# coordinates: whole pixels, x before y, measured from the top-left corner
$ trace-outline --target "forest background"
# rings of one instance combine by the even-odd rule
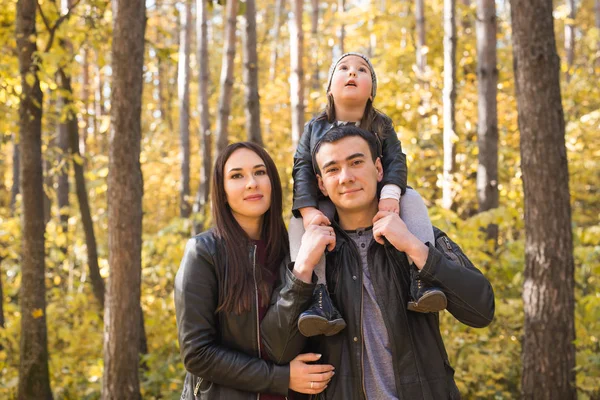
[[[517,399],[521,389],[521,345],[524,332],[523,289],[525,262],[524,209],[509,3],[496,0],[497,44],[498,207],[481,213],[477,198],[478,142],[478,84],[475,1],[456,1],[455,126],[451,140],[456,165],[451,172],[451,204],[443,204],[444,170],[443,110],[444,66],[444,1],[435,0],[424,2],[424,38],[419,38],[415,1],[315,0],[303,3],[303,116],[305,122],[324,108],[327,72],[332,60],[346,50],[369,54],[377,72],[378,90],[374,105],[392,118],[408,159],[408,183],[419,191],[427,203],[433,224],[448,232],[492,282],[496,296],[496,320],[486,329],[470,329],[443,312],[440,324],[460,391],[467,398]],[[84,178],[97,249],[97,270],[104,280],[109,276],[107,186],[111,101],[111,45],[114,5],[104,0],[77,0],[64,3],[41,0],[36,25],[40,70],[38,74],[44,98],[42,124],[44,179],[47,323],[50,382],[55,398],[94,399],[101,397],[103,370],[103,316],[89,254],[89,232],[83,228],[85,216],[76,180]],[[208,42],[207,56],[200,56],[192,16],[200,15],[195,3],[187,2],[191,17],[186,19],[186,2],[147,0],[142,108],[141,166],[143,175],[143,226],[141,302],[146,340],[140,373],[142,398],[178,398],[185,372],[178,353],[173,296],[174,279],[187,237],[211,224],[205,200],[205,138],[213,138],[213,150],[221,131],[230,142],[249,138],[246,89],[242,45],[248,2],[240,4],[229,113],[222,121],[223,49],[227,47],[225,5],[209,2],[206,6]],[[561,63],[561,87],[570,182],[558,181],[548,192],[570,188],[575,270],[576,387],[579,399],[600,399],[600,191],[600,89],[600,1],[554,1],[554,30]],[[22,236],[19,185],[19,106],[22,87],[15,41],[16,0],[0,0],[0,312],[0,398],[15,398],[19,381],[21,257]],[[285,220],[289,219],[293,185],[291,173],[295,139],[292,126],[293,54],[293,8],[298,2],[256,0],[256,66],[260,104],[259,137],[275,160],[284,186]],[[201,96],[199,65],[208,65],[208,96]],[[207,100],[210,129],[201,130],[200,105]],[[66,126],[76,115],[77,151]],[[491,224],[498,226],[497,236],[490,240],[485,229]],[[570,47],[567,32],[575,33]]]

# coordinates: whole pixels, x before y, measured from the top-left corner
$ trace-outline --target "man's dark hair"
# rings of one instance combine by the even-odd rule
[[[376,135],[352,124],[348,124],[346,125],[336,126],[329,130],[315,146],[312,153],[312,161],[315,173],[321,176],[321,172],[317,163],[316,156],[319,151],[323,143],[334,143],[347,137],[353,137],[357,136],[363,138],[368,144],[373,162],[381,155],[381,145]]]

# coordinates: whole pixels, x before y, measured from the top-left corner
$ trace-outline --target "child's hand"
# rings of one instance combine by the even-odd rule
[[[385,199],[381,199],[378,204],[378,210],[380,211],[384,211],[391,212],[397,214],[399,214],[399,201],[395,199],[389,198]]]
[[[316,208],[312,207],[308,207],[301,210],[301,214],[303,219],[303,224],[306,231],[310,225],[331,225],[329,220],[321,211]]]

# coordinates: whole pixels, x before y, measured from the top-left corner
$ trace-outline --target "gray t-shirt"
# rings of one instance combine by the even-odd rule
[[[368,249],[373,239],[372,228],[346,232],[353,239],[360,253],[363,273],[363,284],[364,288],[362,297],[363,307],[362,313],[363,317],[362,325],[363,333],[363,358],[364,386],[368,400],[398,400],[394,376],[391,348],[387,330],[379,307],[371,280],[367,256]]]

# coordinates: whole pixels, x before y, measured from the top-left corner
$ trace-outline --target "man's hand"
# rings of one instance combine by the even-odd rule
[[[373,235],[375,240],[380,244],[384,245],[386,239],[398,250],[406,253],[413,261],[417,268],[421,269],[426,264],[429,248],[411,233],[397,213],[383,211],[379,211],[373,219]]]
[[[399,214],[400,207],[399,204],[399,200],[394,199],[390,198],[385,198],[387,199],[383,199],[379,200],[378,206],[378,210],[381,211],[386,211],[391,212],[397,214]]]
[[[331,251],[335,248],[336,238],[333,228],[329,226],[313,224],[309,224],[308,228],[302,238],[301,244],[293,271],[294,275],[305,282],[310,283],[312,280],[312,273],[315,267],[324,253],[326,248]],[[322,217],[315,216],[314,221]]]
[[[321,211],[316,208],[312,207],[304,207],[299,210],[303,220],[304,229],[308,231],[308,226],[312,224],[323,225],[331,225],[329,220]]]

